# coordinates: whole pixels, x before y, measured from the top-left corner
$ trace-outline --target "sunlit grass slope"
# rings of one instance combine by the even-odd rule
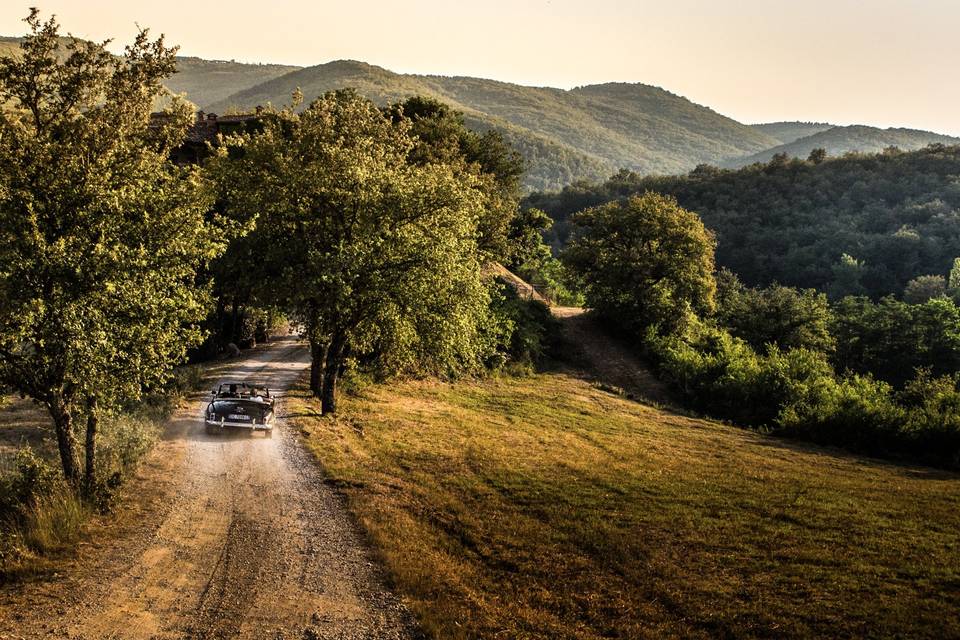
[[[846,637],[958,638],[960,629],[960,476],[926,469],[895,466],[766,437],[732,427],[675,415],[612,395],[571,376],[555,373],[463,383],[412,382],[370,387],[343,399],[341,416],[325,420],[300,388],[290,410],[333,483],[343,487],[352,509],[378,549],[396,585],[431,634],[439,638]]]

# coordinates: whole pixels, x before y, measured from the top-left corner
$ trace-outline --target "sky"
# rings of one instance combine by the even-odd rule
[[[0,35],[23,35],[29,5],[39,6],[44,15],[56,14],[64,30],[89,39],[114,38],[119,45],[131,40],[139,24],[181,46],[181,54],[213,59],[310,65],[341,59],[362,60],[397,72],[476,76],[529,85],[567,88],[610,81],[639,82],[662,87],[745,123],[793,120],[919,128],[960,135],[960,0],[502,0],[483,0],[467,3],[456,0],[194,0],[188,3],[177,0],[4,0],[0,5]]]

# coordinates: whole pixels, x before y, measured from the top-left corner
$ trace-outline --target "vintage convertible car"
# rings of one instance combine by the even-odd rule
[[[275,399],[265,386],[246,383],[230,382],[221,384],[212,391],[212,398],[205,411],[205,422],[207,434],[220,434],[227,428],[240,428],[252,431],[264,431],[268,437],[272,437]]]

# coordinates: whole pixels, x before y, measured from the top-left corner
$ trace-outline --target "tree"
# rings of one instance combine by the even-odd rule
[[[519,215],[518,204],[524,167],[522,156],[505,142],[498,132],[490,130],[482,134],[470,130],[465,124],[462,114],[433,98],[422,96],[412,96],[404,101],[393,104],[386,111],[395,124],[405,123],[413,142],[409,155],[410,161],[417,165],[465,163],[473,167],[475,188],[482,190],[486,203],[478,223],[480,247],[492,261],[507,263],[518,260],[517,250],[526,248],[516,242],[518,222],[530,219]],[[532,220],[541,225],[533,230],[539,234],[543,228],[543,220]]]
[[[651,327],[663,333],[680,331],[692,313],[709,314],[715,307],[714,255],[715,239],[695,214],[680,208],[674,198],[648,192],[643,195],[586,210],[574,216],[573,222],[578,232],[561,258],[583,282],[588,305],[628,328],[641,331]]]
[[[835,345],[829,330],[832,316],[826,295],[811,289],[802,290],[776,285],[761,289],[744,287],[732,272],[723,269],[718,276],[718,300],[717,321],[735,336],[744,340],[761,353],[769,345],[774,345],[783,351],[799,348],[826,353],[832,352]]]
[[[910,304],[922,304],[933,298],[941,297],[946,295],[947,287],[946,279],[942,276],[938,275],[927,275],[923,276],[919,276],[909,281],[903,292],[903,300]]]
[[[478,369],[493,345],[489,313],[490,293],[481,275],[484,254],[480,251],[478,223],[485,203],[479,172],[454,157],[442,162],[413,162],[410,157],[415,144],[408,120],[395,121],[352,91],[344,90],[323,95],[299,115],[287,110],[266,121],[263,133],[233,140],[240,152],[232,159],[224,150],[212,167],[225,194],[226,211],[236,218],[257,217],[255,236],[261,249],[261,273],[269,274],[270,301],[302,319],[312,349],[311,390],[321,398],[324,413],[335,412],[337,384],[350,356],[386,372],[449,373]]]
[[[838,262],[832,265],[833,281],[829,288],[831,298],[838,299],[848,296],[858,296],[865,292],[862,282],[866,268],[864,262],[844,253]]]
[[[808,158],[808,162],[815,164],[820,164],[827,159],[827,151],[823,148],[816,148],[810,151]]]
[[[838,370],[848,369],[858,373],[870,373],[895,385],[912,378],[916,369],[928,369],[935,375],[951,375],[960,370],[960,308],[951,300],[945,297],[933,298],[921,304],[909,304],[889,296],[875,303],[864,297],[848,297],[841,300],[834,306],[834,321],[831,331],[838,339],[835,360]]]
[[[31,30],[21,45],[21,56],[0,58],[0,178],[0,381],[46,406],[53,420],[64,476],[75,488],[81,486],[76,443],[79,417],[86,417],[85,478],[90,487],[96,475],[96,439],[99,416],[148,386],[163,383],[173,365],[200,336],[195,324],[202,318],[207,292],[193,283],[197,268],[219,250],[218,233],[204,221],[211,202],[197,170],[173,167],[168,155],[184,136],[191,117],[190,108],[176,101],[163,118],[151,124],[150,112],[163,78],[175,71],[175,51],[141,31],[122,57],[113,56],[100,44],[71,39],[61,47],[56,20],[41,21],[35,9],[26,20]]]
[[[955,291],[960,290],[960,258],[954,258],[949,274],[947,286],[950,291]]]

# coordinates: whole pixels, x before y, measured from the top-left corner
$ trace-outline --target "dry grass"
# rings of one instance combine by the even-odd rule
[[[117,479],[126,477],[153,445],[160,434],[163,424],[184,397],[195,389],[207,386],[209,377],[216,375],[232,362],[217,362],[179,368],[169,388],[163,392],[149,394],[117,415],[105,417],[100,426],[98,442],[98,461],[101,486],[94,499],[85,501],[68,489],[63,481],[51,418],[44,407],[30,400],[11,395],[0,397],[0,582],[15,580],[53,571],[63,559],[72,555],[78,541],[91,535],[90,528],[96,528],[95,513],[114,507],[117,500]],[[33,472],[26,472],[18,466],[18,452],[26,454]]]
[[[960,638],[960,475],[893,465],[775,439],[714,423],[677,416],[613,395],[567,374],[544,374],[457,384],[414,382],[371,387],[343,400],[339,418],[321,419],[301,388],[294,401],[294,415],[333,483],[343,486],[352,509],[380,553],[397,586],[432,635],[439,638],[848,637]]]

